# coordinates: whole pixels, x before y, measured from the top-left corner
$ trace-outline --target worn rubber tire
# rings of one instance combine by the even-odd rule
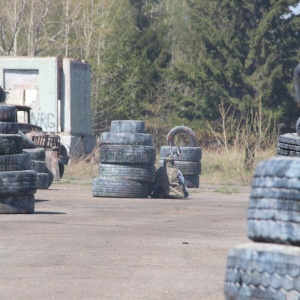
[[[21,135],[17,134],[0,134],[0,155],[7,154],[15,154],[22,153],[23,148],[22,143],[22,139]]]
[[[153,165],[127,165],[121,164],[123,165],[105,164],[100,164],[99,167],[99,177],[106,178],[126,180],[132,180],[142,182],[146,182],[150,183],[154,182],[155,179],[156,169]]]
[[[263,300],[300,299],[300,248],[291,246],[259,243],[254,243],[250,244],[246,244],[234,247],[229,251],[227,259],[225,287],[224,291],[225,295],[225,300]]]
[[[59,170],[60,178],[62,178],[64,174],[65,167],[64,164],[60,163],[58,164]]]
[[[288,134],[280,135],[278,138],[278,143],[289,144],[296,145],[300,146],[300,136],[297,135],[297,133],[286,133]]]
[[[0,134],[17,134],[19,132],[19,128],[18,123],[14,122],[6,122],[0,121]]]
[[[43,161],[31,160],[31,165],[30,169],[36,171],[38,173],[45,173],[46,163]],[[30,155],[30,153],[26,153],[29,155]]]
[[[31,157],[32,160],[43,161],[45,161],[46,158],[45,149],[43,148],[38,147],[40,148],[28,149],[23,149],[24,152],[30,153]]]
[[[135,181],[125,180],[113,180],[111,179],[98,177],[93,180],[93,184],[92,191],[93,197],[106,197],[129,198],[147,198],[149,191],[149,184]]]
[[[194,162],[180,161],[176,161],[175,160],[174,165],[179,171],[181,171],[184,177],[187,175],[200,175],[201,173],[201,163],[199,162]],[[163,166],[163,160],[160,160],[159,162],[159,166]]]
[[[21,195],[19,196],[4,196],[0,197],[0,214],[27,214],[34,213],[35,203],[35,199],[34,195]]]
[[[100,163],[117,164],[146,164],[153,165],[156,160],[156,151],[155,147],[151,146],[131,145],[100,145]]]
[[[111,132],[120,133],[144,133],[145,129],[145,125],[144,121],[138,120],[116,120],[111,122]]]
[[[48,188],[50,187],[53,182],[54,178],[54,175],[52,171],[46,166],[45,171],[45,173],[47,173],[49,177],[48,180]]]
[[[8,105],[2,104],[0,104],[0,121],[5,122],[16,122],[16,108],[17,107]]]
[[[183,161],[198,162],[201,160],[202,156],[202,149],[199,147],[180,147],[181,151],[181,153],[180,157],[176,157],[178,156],[174,155],[174,160],[177,161]],[[168,156],[171,150],[171,147],[169,146],[162,146],[160,150],[160,159],[163,159]],[[176,150],[176,147],[172,147],[173,154]]]
[[[24,152],[19,154],[0,155],[0,172],[10,171],[14,171],[27,170],[31,168],[31,159],[29,154]]]
[[[128,133],[108,132],[103,132],[100,137],[100,145],[105,144],[113,144],[132,145],[136,145],[153,146],[153,139],[151,135],[150,134],[138,133]]]
[[[187,135],[189,139],[189,142],[188,146],[191,147],[195,147],[196,145],[196,138],[194,133],[191,128],[190,128],[186,126],[177,126],[173,128],[172,128],[167,135],[167,142],[169,146],[170,142],[173,147],[175,145],[174,140],[175,136],[179,133],[183,133]]]
[[[48,189],[49,185],[49,175],[46,173],[37,173],[37,189]]]
[[[36,193],[37,187],[37,176],[35,171],[31,170],[27,170],[23,171],[18,171],[0,172],[0,197],[6,196],[27,195],[31,195]]]
[[[300,245],[300,160],[288,157],[282,158],[277,157],[263,161],[258,164],[254,174],[250,193],[250,197],[248,209],[247,226],[247,233],[249,238],[254,241],[261,242],[269,242],[281,244]]]
[[[187,188],[197,188],[199,187],[199,183],[200,179],[199,175],[186,175],[184,176],[185,182],[185,184]]]

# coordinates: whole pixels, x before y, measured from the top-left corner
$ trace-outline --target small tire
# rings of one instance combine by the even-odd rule
[[[181,171],[184,176],[189,175],[200,175],[201,173],[201,164],[200,162],[196,162],[178,161],[174,161],[174,166],[180,171]],[[164,161],[162,160],[159,161],[159,166],[163,166],[164,165]]]
[[[172,128],[167,135],[167,143],[172,145],[173,146],[175,145],[174,140],[175,136],[180,133],[183,133],[187,135],[189,139],[189,143],[188,146],[191,147],[195,147],[196,145],[196,138],[194,133],[191,128],[190,128],[186,126],[177,126],[173,128]]]
[[[300,299],[300,249],[297,247],[271,244],[257,243],[251,244],[246,244],[234,247],[229,252],[227,258],[225,285],[224,292],[225,296],[225,300],[238,300],[267,299],[271,300],[288,299]]]
[[[29,214],[34,213],[35,203],[35,199],[34,195],[21,195],[19,196],[1,196],[0,199],[0,214]]]
[[[111,122],[111,132],[118,133],[144,133],[145,129],[145,125],[144,121],[136,120],[116,120]]]
[[[198,162],[201,160],[202,156],[202,149],[199,147],[180,147],[181,151],[180,157],[176,157],[178,156],[174,155],[174,160],[177,161],[185,161]],[[163,159],[169,155],[171,150],[171,147],[169,146],[162,146],[160,152],[160,158]],[[172,149],[173,153],[175,153],[176,149],[174,146]]]
[[[23,152],[24,153],[16,154],[0,155],[0,172],[13,171],[27,170],[31,169],[31,161],[30,154]]]
[[[185,184],[187,188],[198,188],[199,186],[200,179],[199,175],[186,175],[184,176],[185,182]]]
[[[0,134],[0,155],[9,154],[15,154],[22,153],[23,148],[22,143],[22,139],[21,135],[17,134]]]
[[[46,173],[37,173],[37,189],[48,189],[49,185],[49,175]]]
[[[105,144],[109,144],[109,145],[113,144],[118,145],[116,144],[129,145],[136,145],[153,146],[153,139],[152,135],[148,134],[140,133],[132,133],[112,132],[103,132],[100,137],[100,145]]]
[[[43,161],[45,161],[46,157],[45,150],[44,148],[34,148],[32,149],[23,149],[24,152],[30,153],[31,157],[32,160]]]
[[[289,144],[296,145],[300,146],[300,136],[297,135],[297,133],[286,133],[288,134],[280,135],[278,138],[278,143]]]
[[[63,163],[59,163],[58,165],[59,169],[59,174],[61,179],[63,177],[65,168]]]
[[[6,122],[0,121],[0,134],[17,134],[19,132],[19,128],[18,123],[14,122]]]
[[[37,176],[35,171],[31,170],[27,170],[23,171],[18,171],[0,172],[0,197],[6,196],[27,195],[32,195],[36,193],[37,187]]]
[[[129,198],[147,198],[149,191],[149,184],[135,181],[125,180],[115,180],[104,178],[98,177],[93,180],[93,184],[92,191],[93,197],[106,197]]]
[[[156,168],[152,165],[128,165],[100,164],[99,167],[99,177],[106,178],[110,178],[120,180],[118,179],[125,180],[130,180],[142,182],[146,182],[150,183],[154,182],[156,173]]]
[[[151,146],[131,145],[100,145],[100,162],[110,164],[146,164],[153,165],[156,160],[156,151],[155,147]]]
[[[16,122],[16,108],[17,107],[4,104],[0,104],[0,121],[3,122]]]

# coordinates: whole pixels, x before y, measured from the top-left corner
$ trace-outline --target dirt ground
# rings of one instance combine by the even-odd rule
[[[26,215],[1,215],[0,270],[0,299],[152,299],[224,299],[223,294],[225,269],[228,250],[232,247],[249,241],[246,235],[246,216],[250,187],[238,187],[238,193],[224,194],[216,192],[214,187],[202,187],[190,190],[191,198],[187,200],[151,199],[100,198],[92,197],[91,184],[65,184],[61,182],[53,184],[49,190],[39,190],[36,195],[35,213]]]

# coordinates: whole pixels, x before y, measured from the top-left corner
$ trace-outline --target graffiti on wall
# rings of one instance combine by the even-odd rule
[[[42,127],[43,131],[49,132],[53,132],[56,131],[56,122],[55,115],[52,113],[48,113],[33,111],[31,111],[30,116],[32,125],[33,124]]]

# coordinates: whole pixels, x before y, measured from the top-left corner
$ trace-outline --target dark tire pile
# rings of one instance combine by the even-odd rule
[[[154,182],[156,169],[154,165],[156,160],[156,150],[153,144],[153,139],[151,135],[145,133],[145,128],[144,121],[126,120],[118,120],[111,123],[111,132],[102,132],[100,139],[100,153],[99,176],[93,180],[93,184],[92,193],[94,197],[109,197],[132,198],[147,198],[149,193],[149,186]]]
[[[185,147],[181,147],[181,153],[180,157],[174,156],[175,163],[175,167],[180,170],[183,175],[185,179],[186,185],[189,188],[199,188],[199,180],[201,172],[201,165],[202,151],[201,147],[196,147],[196,140],[194,132],[189,128],[185,126],[177,126],[170,130],[167,136],[167,141],[171,146],[162,146],[160,152],[160,158],[159,165],[163,167],[163,162],[165,157],[170,153],[172,147],[172,151],[176,149],[174,141],[175,136],[180,133],[186,134],[189,139],[189,145]]]
[[[300,183],[300,160],[289,157],[277,157],[261,162],[257,167],[254,174],[248,209],[247,226],[248,237],[255,243],[236,246],[229,251],[227,261],[225,291],[225,299],[230,300],[270,299],[300,299]]]
[[[9,106],[2,104],[0,106],[0,213],[5,214],[30,213],[34,213],[35,200],[34,195],[37,190],[37,176],[35,171],[30,170],[31,164],[31,159],[28,153],[23,152],[23,138],[18,132],[18,125],[15,121],[16,115],[16,108],[13,106]]]
[[[283,156],[300,157],[300,136],[296,133],[286,133],[288,134],[281,135],[279,136],[277,146],[277,156]]]

